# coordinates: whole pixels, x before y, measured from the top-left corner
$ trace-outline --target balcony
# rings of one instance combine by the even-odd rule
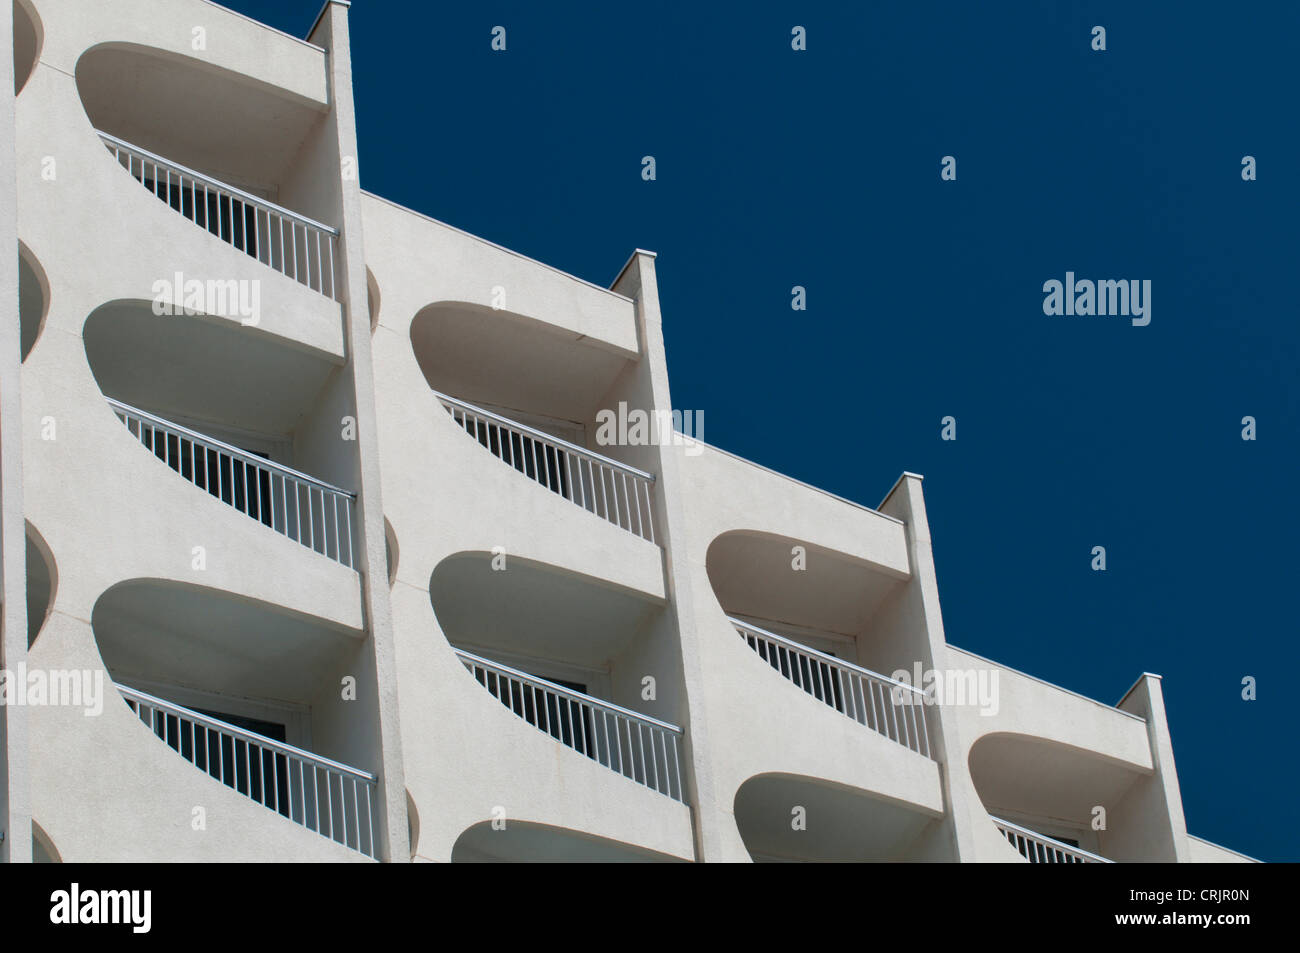
[[[685,804],[680,757],[681,728],[458,649],[456,654],[474,679],[514,714],[562,744],[637,783]]]
[[[337,230],[224,182],[153,153],[100,130],[98,135],[121,166],[147,190],[189,221],[259,262],[335,301],[341,300],[337,283]]]
[[[458,426],[494,456],[523,475],[579,507],[649,542],[655,543],[652,494],[655,479],[653,475],[474,405],[435,391],[436,397]]]
[[[509,509],[496,515],[517,524],[525,508],[548,522],[566,518],[562,511],[574,506],[656,547],[663,534],[657,522],[655,487],[660,450],[647,426],[634,431],[627,419],[646,405],[646,372],[636,356],[585,335],[576,335],[526,315],[465,302],[440,302],[422,308],[411,321],[409,332],[412,353],[434,400],[427,405],[446,412],[454,426],[477,444],[503,465],[504,477],[493,482],[494,500]],[[462,440],[439,422],[431,431],[431,454],[461,453]],[[384,335],[376,342],[381,361],[383,349],[398,342]],[[539,488],[566,501],[541,502]],[[516,485],[522,488],[505,500],[500,490]],[[384,440],[390,448],[398,438],[407,448],[412,440],[393,436]],[[591,539],[609,535],[591,527],[584,535]],[[611,416],[623,423],[621,431],[610,424]],[[534,302],[511,298],[521,308]],[[515,473],[534,484],[526,489]],[[575,513],[575,528],[587,517]]]
[[[451,651],[434,649],[428,677],[450,678],[457,688],[418,701],[420,733],[468,718],[460,737],[445,739],[448,759],[476,758],[473,774],[486,780],[485,796],[509,800],[513,818],[556,824],[587,798],[606,798],[619,791],[640,815],[624,815],[611,804],[604,833],[650,847],[682,842],[688,780],[679,718],[685,703],[674,620],[662,600],[585,575],[511,555],[502,566],[491,553],[462,553],[445,559],[434,569],[429,594],[439,628]]]
[[[353,532],[355,494],[124,403],[110,398],[107,402],[130,433],[159,460],[201,490],[286,537],[349,568],[355,568],[357,559]]]
[[[130,719],[106,718],[87,774],[113,789],[124,758],[152,767],[136,769],[130,784],[162,771],[192,791],[211,790],[221,816],[256,825],[262,812],[239,800],[249,800],[302,828],[371,858],[382,852],[384,807],[376,797],[378,708],[362,679],[370,652],[364,630],[250,597],[241,591],[153,578],[134,578],[108,588],[96,601],[91,616],[95,652],[136,718],[172,751],[154,747],[154,740],[137,732]],[[283,852],[304,835],[268,816],[267,841]],[[227,846],[237,857],[259,852],[257,845],[237,843],[263,829],[228,830],[236,839]],[[338,685],[349,674],[361,681],[356,701],[342,698]],[[137,856],[168,856],[163,845],[136,844]],[[165,799],[152,796],[139,812],[165,811]],[[200,771],[238,797],[227,797],[191,771]]]
[[[125,685],[116,686],[130,708],[160,740],[189,763],[218,782],[302,827],[370,857],[377,858],[374,810],[376,779],[373,775],[183,707]]]
[[[1113,863],[1110,860],[1080,848],[995,817],[994,824],[1016,851],[1030,863]]]
[[[1142,862],[1161,859],[1161,818],[1151,805],[1162,803],[1157,796],[1158,780],[1151,767],[1119,760],[1117,724],[1111,729],[1112,752],[1104,754],[1025,734],[998,732],[978,738],[969,750],[967,759],[974,790],[993,824],[1020,856],[1033,863]],[[1014,704],[1004,689],[1003,706]],[[1012,708],[1022,716],[1026,709]]]
[[[932,758],[926,712],[927,695],[920,690],[735,618],[729,621],[749,647],[782,676],[819,701],[862,725],[927,758]]]

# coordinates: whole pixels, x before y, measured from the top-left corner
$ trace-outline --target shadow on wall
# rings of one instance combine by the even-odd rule
[[[367,288],[367,299],[371,333],[373,334],[377,328],[380,313],[381,297],[377,282],[372,271],[367,266],[366,270]]]
[[[400,552],[395,532],[390,522],[385,517],[384,522],[385,533],[386,563],[389,587],[393,586],[395,582]]]
[[[49,614],[57,588],[57,571],[55,559],[47,544],[31,523],[27,522],[25,526],[26,548],[26,591],[28,626],[28,644],[29,650],[35,642]]]
[[[45,322],[50,298],[48,281],[34,254],[20,242],[19,247],[19,288],[21,360],[25,361],[39,338]]]
[[[410,853],[412,860],[416,856],[419,842],[420,824],[418,810],[408,789],[405,793],[408,819],[408,836],[410,847]]]
[[[62,863],[62,859],[53,842],[42,828],[33,819],[32,824],[32,863]]]
[[[15,85],[15,95],[21,92],[34,71],[43,42],[43,30],[41,22],[29,0],[15,0],[13,7],[13,58]]]

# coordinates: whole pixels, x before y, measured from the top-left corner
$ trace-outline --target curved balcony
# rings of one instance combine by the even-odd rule
[[[119,689],[130,710],[107,706],[99,724],[110,730],[98,739],[87,782],[92,788],[103,785],[105,810],[120,817],[166,811],[166,797],[152,795],[137,807],[107,792],[146,786],[149,775],[166,773],[173,783],[211,801],[196,800],[224,819],[226,840],[212,846],[216,856],[322,856],[333,849],[303,833],[303,829],[368,857],[382,852],[384,808],[376,796],[374,771],[379,761],[373,742],[378,718],[373,692],[360,690],[356,702],[340,696],[340,679],[363,671],[370,652],[363,631],[230,590],[142,577],[116,584],[98,597],[91,614],[93,641],[87,648],[106,669],[105,680]],[[170,856],[168,846],[148,838],[123,850],[142,858]],[[153,766],[115,783],[122,761]],[[157,817],[153,829],[166,828],[174,819]],[[144,734],[129,716],[133,712],[154,737]],[[154,746],[157,738],[172,752]]]
[[[650,542],[655,542],[652,495],[655,479],[653,475],[479,407],[435,391],[435,395],[457,425],[495,457],[530,479],[574,504]]]
[[[341,300],[337,283],[337,230],[307,217],[101,131],[97,133],[119,164],[149,192],[192,223],[265,265],[331,299]]]
[[[1153,771],[1087,750],[1030,735],[1001,732],[980,737],[971,747],[967,759],[974,790],[995,827],[1022,858],[1035,863],[1127,862],[1157,859],[1160,818],[1151,814]]]
[[[513,824],[535,823],[687,859],[694,853],[688,804],[693,798],[682,724],[685,702],[674,619],[662,599],[586,574],[510,553],[502,563],[492,552],[465,551],[443,558],[432,571],[428,594],[437,625],[419,628],[418,603],[410,585],[395,589],[394,616],[402,657],[403,736],[420,739],[418,755],[408,757],[406,779],[421,815],[436,812],[445,822],[422,834],[421,857],[451,860],[457,835],[491,816],[492,805],[504,805]],[[446,691],[429,692],[427,685],[446,683]]]
[[[286,537],[352,569],[356,564],[353,522],[354,494],[111,398],[107,402],[128,431],[157,458],[195,486]]]
[[[458,649],[456,653],[471,675],[515,715],[572,749],[619,774],[685,804],[680,757],[681,728]]]
[[[372,858],[377,856],[374,805],[376,779],[373,775],[125,686],[116,686],[130,708],[159,739],[197,769],[249,799],[318,834]]]
[[[998,818],[992,818],[995,826],[1022,857],[1031,863],[1112,863],[1112,861],[1078,847],[1047,836]]]
[[[911,686],[810,648],[792,640],[731,617],[732,624],[751,649],[780,674],[817,700],[864,726],[921,755],[931,759],[926,693]]]

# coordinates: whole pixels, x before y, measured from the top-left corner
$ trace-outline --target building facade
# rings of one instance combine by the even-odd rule
[[[947,644],[920,476],[905,472],[874,509],[836,497],[705,444],[672,409],[653,253],[635,250],[609,287],[595,286],[360,189],[346,2],[329,1],[303,41],[201,0],[17,0],[3,49],[16,77],[0,115],[6,310],[0,353],[0,520],[6,703],[1,707],[0,856],[12,861],[1232,861],[1249,859],[1187,834],[1159,676],[1143,674],[1115,706],[1091,700]]]

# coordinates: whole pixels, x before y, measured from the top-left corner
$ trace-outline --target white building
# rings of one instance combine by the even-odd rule
[[[202,0],[16,0],[4,49],[17,79],[0,116],[6,309],[0,359],[4,705],[0,853],[9,860],[646,860],[1209,861],[1248,859],[1187,834],[1158,675],[1142,675],[1115,706],[1085,698],[951,646],[945,639],[921,478],[905,472],[875,510],[833,496],[699,442],[635,440],[638,415],[672,411],[653,253],[636,250],[608,289],[591,284],[360,190],[345,1],[328,1],[304,42]],[[927,696],[886,676],[933,671],[948,676]],[[606,442],[600,424],[619,411],[634,424],[631,438]]]

